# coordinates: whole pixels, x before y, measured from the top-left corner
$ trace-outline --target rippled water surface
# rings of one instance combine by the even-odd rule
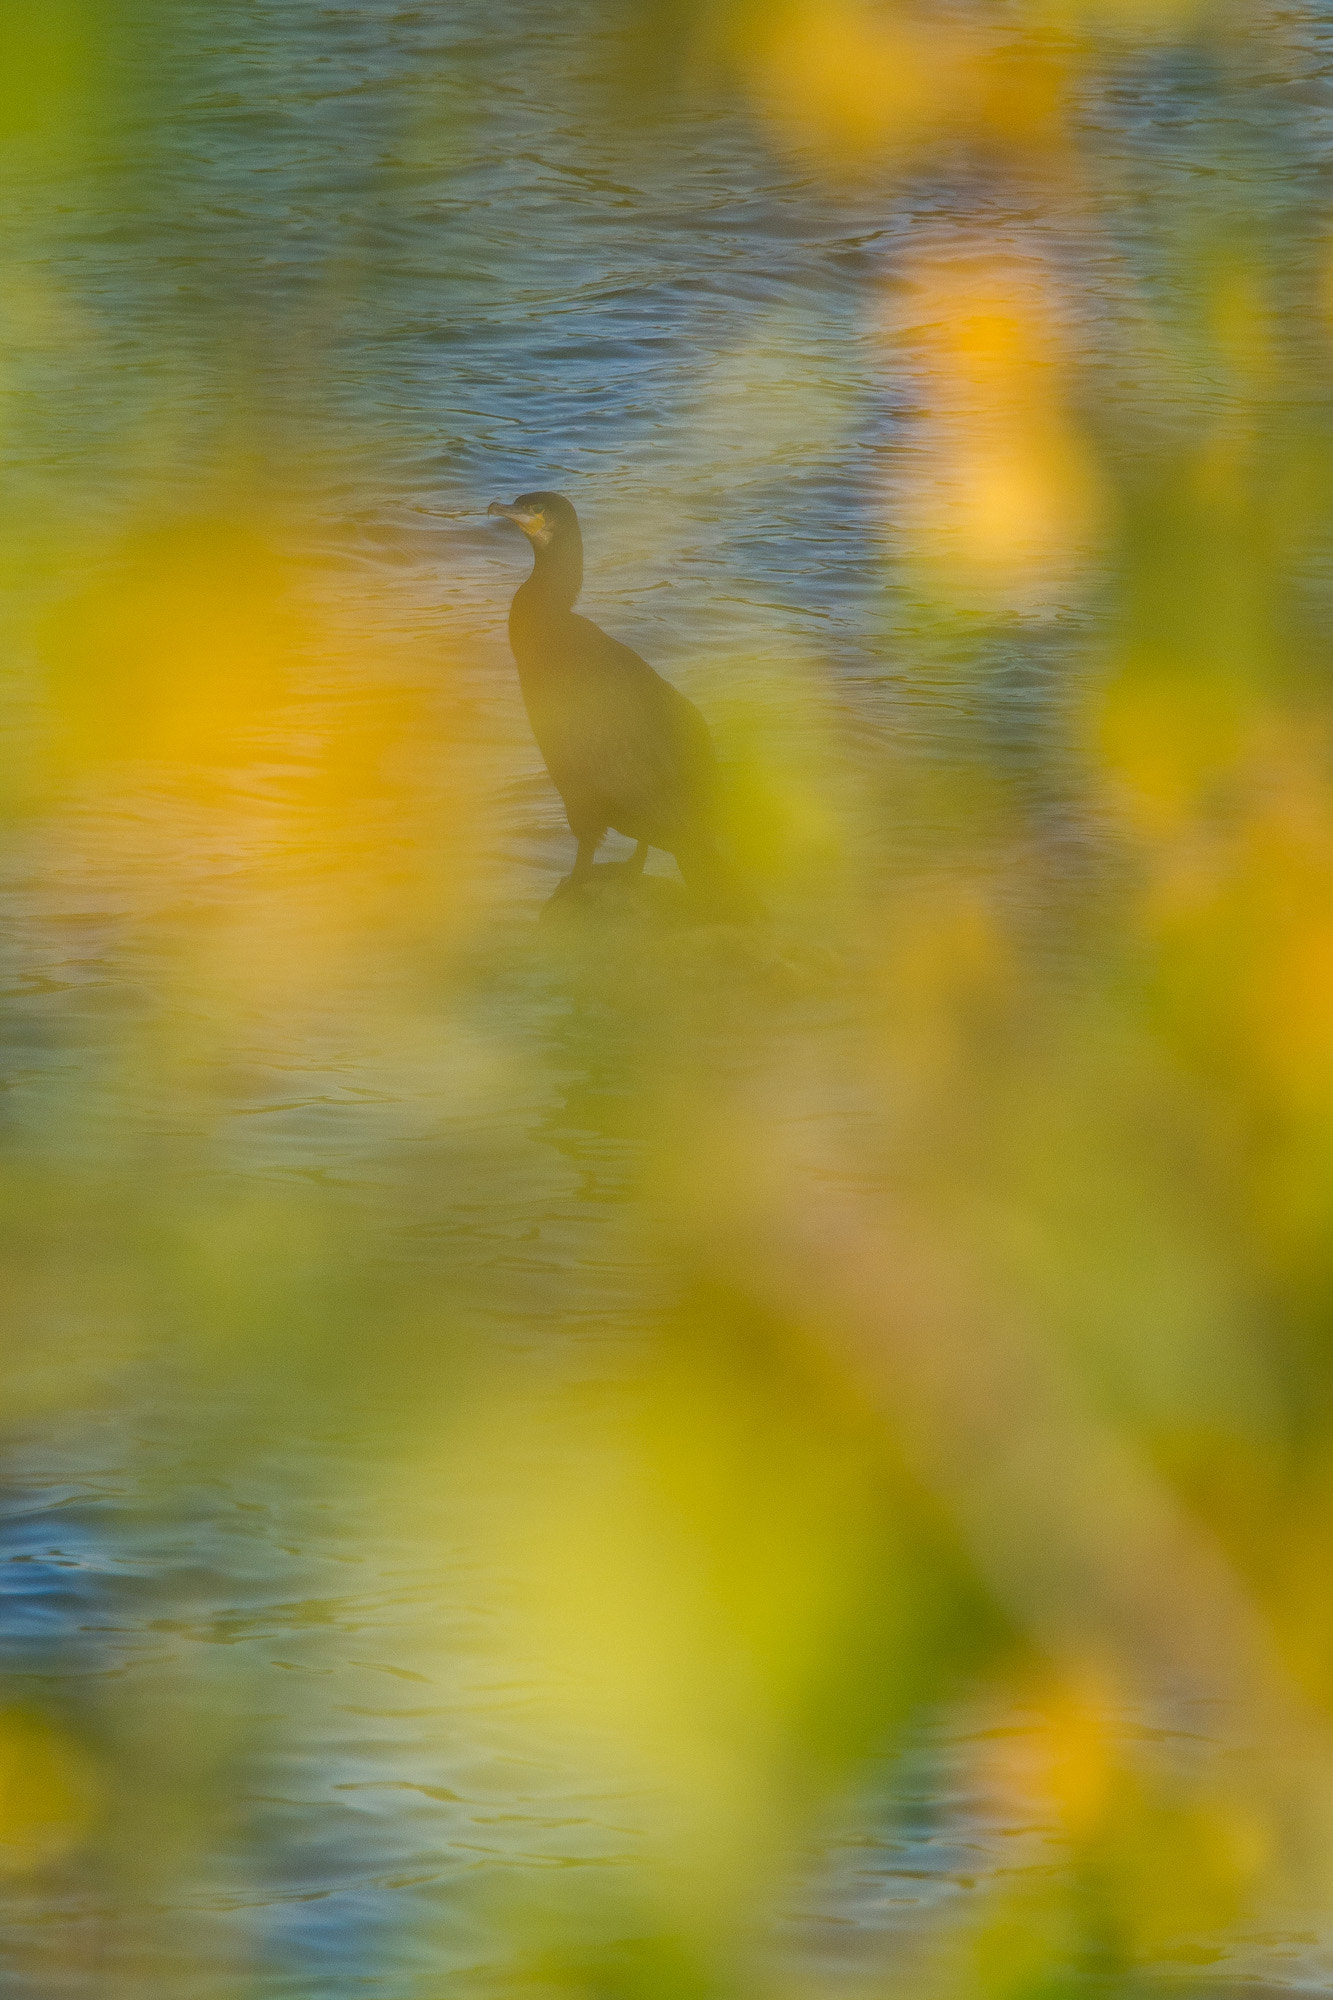
[[[719,88],[637,122],[617,109],[613,31],[511,0],[416,9],[270,4],[190,19],[141,111],[150,174],[128,212],[31,188],[7,227],[33,282],[10,314],[8,472],[23,505],[78,521],[90,576],[139,516],[213,454],[301,488],[297,562],[314,623],[288,708],[206,778],[130,754],[114,789],[85,774],[9,828],[1,864],[6,1171],[79,1177],[96,1192],[47,1221],[46,1279],[4,1476],[1,1665],[18,1699],[95,1717],[146,1777],[121,1864],[173,1845],[173,1906],[155,1912],[151,1958],[114,1885],[74,1871],[11,1888],[0,1975],[6,1993],[436,1994],[502,1985],[508,1968],[492,1911],[518,1880],[532,1910],[632,1865],[655,1807],[542,1719],[543,1662],[501,1643],[512,1587],[486,1529],[526,1452],[557,1490],[567,1471],[541,1413],[602,1408],[679,1302],[680,1270],[637,1218],[641,1157],[633,1100],[662,1057],[663,1010],[637,1020],[535,917],[571,857],[568,830],[523,724],[503,623],[525,557],[483,515],[490,499],[553,485],[576,498],[588,538],[587,610],[695,694],[733,747],[754,705],[780,740],[821,744],[870,824],[884,774],[985,766],[1054,905],[1098,879],[1101,829],[1080,802],[1075,717],[1097,654],[1104,556],[1076,562],[991,618],[933,620],[897,564],[896,498],[924,477],[905,264],[924,240],[980,262],[1010,247],[1051,270],[1065,338],[1087,357],[1089,393],[1145,428],[1192,425],[1229,390],[1169,341],[1177,284],[1170,207],[1222,229],[1236,204],[1299,265],[1333,130],[1333,26],[1322,9],[1274,11],[1269,74],[1236,75],[1208,54],[1143,53],[1090,82],[1080,109],[1093,168],[1125,191],[1112,228],[1082,190],[926,165],[888,188],[868,169],[828,178]],[[962,1775],[969,1732],[1025,1730],[981,1703],[856,1771],[815,1816],[760,1945],[787,1977],[858,1986],[1004,1873],[1053,1866],[1049,1828],[1004,1823]],[[386,891],[368,860],[400,845],[409,873],[429,845],[440,894],[487,910],[460,982],[422,946],[409,979],[390,952],[310,959],[334,912]],[[373,734],[387,716],[406,778],[362,785],[331,837],[292,745]],[[50,724],[30,634],[74,582],[41,567],[18,583],[8,726],[18,767],[43,755]],[[1283,1986],[1333,1978],[1332,1942],[1297,1914],[1282,1935],[1199,1937],[1193,1963]],[[498,1367],[524,1416],[459,1471],[424,1423]],[[213,920],[237,902],[290,933],[291,977],[247,984]],[[256,1366],[210,1370],[211,1343],[264,1259],[264,1296],[246,1306]],[[927,786],[873,867],[930,853],[942,796]],[[441,841],[459,813],[446,736],[463,737],[481,839]],[[1210,1720],[1180,1713],[1177,1733],[1136,1721],[1146,1762],[1183,1755]],[[58,1396],[62,1333],[93,1316],[107,1336]],[[210,1790],[226,1799],[204,1824],[168,1823],[182,1772]],[[210,1278],[172,1286],[199,1216],[217,1225]],[[745,1067],[745,1035],[715,1021],[695,1069]],[[339,1312],[339,1397],[318,1395],[320,1323]],[[768,1041],[808,1031],[798,979]],[[1155,314],[1166,329],[1150,385],[1136,335]],[[302,1361],[270,1373],[271,1342],[297,1325]],[[349,1269],[337,1247],[361,1233],[376,1249]],[[115,1203],[160,1189],[132,1223]]]

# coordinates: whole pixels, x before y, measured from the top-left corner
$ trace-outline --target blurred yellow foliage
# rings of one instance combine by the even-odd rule
[[[806,534],[805,493],[837,532],[802,552],[828,601],[767,650],[724,595],[696,664],[732,779],[727,840],[773,906],[753,932],[695,923],[680,885],[657,880],[534,920],[560,812],[526,739],[494,604],[479,618],[412,511],[434,484],[440,353],[391,286],[364,288],[412,358],[389,394],[380,323],[355,357],[375,389],[363,473],[391,560],[296,446],[281,496],[254,475],[163,467],[174,391],[164,376],[110,446],[139,510],[113,535],[72,502],[6,545],[6,580],[36,597],[45,791],[9,850],[33,910],[7,942],[29,1040],[8,1050],[0,1270],[15,1331],[0,1359],[9,1422],[101,1411],[138,1369],[172,1464],[142,1513],[177,1528],[179,1466],[277,1522],[258,1564],[288,1560],[286,1508],[349,1506],[328,1565],[369,1575],[365,1600],[248,1606],[234,1738],[262,1731],[244,1674],[376,1672],[425,1688],[411,1711],[337,1700],[316,1763],[353,1713],[403,1733],[410,1791],[474,1818],[420,1836],[497,1857],[508,1800],[457,1796],[416,1769],[490,1728],[514,1766],[639,1816],[599,1890],[573,1837],[532,1864],[559,1908],[470,1857],[455,1900],[532,1957],[540,1990],[641,2000],[755,1993],[769,1974],[741,1964],[826,1808],[922,1720],[949,1738],[984,1825],[1047,1842],[1033,1868],[916,1918],[921,1995],[1031,2000],[1204,1961],[1249,1913],[1298,1878],[1327,1901],[1332,1654],[1329,1309],[1333,1293],[1333,807],[1322,585],[1307,574],[1323,520],[1323,402],[1280,323],[1282,287],[1248,237],[1202,249],[1183,193],[1168,234],[1131,181],[1165,121],[1146,115],[1116,185],[1077,120],[1171,36],[1222,69],[1245,37],[1202,0],[1036,0],[1005,13],[839,0],[627,10],[684,75],[721,68],[779,149],[743,198],[777,206],[794,146],[815,189],[809,233],[839,285],[884,241],[875,277],[845,281],[845,320],[737,289],[727,232],[713,352],[671,356],[677,459],[619,519],[626,562],[762,496],[764,532]],[[63,1727],[24,1709],[0,1714],[0,1864],[19,1877],[87,1846],[112,1873],[105,1801],[153,1821],[117,1878],[150,1934],[221,1821],[258,1806],[232,1735],[105,1678],[113,1777]],[[340,232],[303,273],[331,325],[363,307],[349,242],[393,232],[442,161],[453,173],[493,114],[467,50],[436,90],[423,52],[397,126],[361,75],[351,94],[375,135],[337,193]],[[20,9],[0,33],[10,134],[77,152],[104,42],[91,5]],[[114,310],[44,270],[17,285],[7,317],[22,341],[89,358]],[[559,156],[588,197],[577,246],[641,197],[615,179],[642,101],[610,64],[618,125]],[[249,74],[181,125],[218,177],[251,172]],[[1084,256],[1132,265],[1114,327],[1092,310],[1046,224],[1058,210]],[[1151,1722],[1187,1703],[1224,1719],[1194,1769],[1170,1771]],[[472,294],[466,385],[527,382]],[[173,1602],[163,1623],[190,1663],[234,1636]],[[829,327],[872,358],[862,374],[819,366]],[[504,159],[506,200],[549,172],[537,151]],[[657,364],[631,297],[625,381]],[[910,230],[892,205],[917,171],[931,189]],[[860,680],[817,638],[856,626]],[[493,253],[493,185],[463,216]],[[272,1630],[316,1636],[297,1664],[274,1654]],[[264,263],[254,323],[288,297]],[[622,1918],[643,1957],[608,1971]],[[252,1836],[263,1864],[291,1835]]]
[[[45,634],[54,716],[62,727],[62,755],[80,765],[129,758],[187,763],[235,760],[263,753],[264,735],[287,696],[294,653],[309,634],[294,600],[290,567],[273,541],[234,515],[200,515],[167,524],[153,524],[95,562],[93,575],[50,616]]]
[[[1107,776],[1116,784],[1118,799],[1137,827],[1152,839],[1169,840],[1193,827],[1201,804],[1237,778],[1252,749],[1261,714],[1250,691],[1216,677],[1192,677],[1180,671],[1174,658],[1149,655],[1130,659],[1098,701],[1097,730]]]
[[[919,405],[913,420],[911,469],[897,481],[891,499],[890,534],[934,590],[984,602],[1021,603],[1090,559],[1105,521],[1106,501],[1096,462],[1071,415],[1064,344],[1040,266],[982,258],[964,260],[924,245],[916,250],[894,298],[888,325],[888,366],[913,384]]]
[[[976,147],[1047,146],[1059,139],[1067,71],[1056,41],[1033,42],[1016,50],[1012,42],[988,32],[983,22],[929,7],[875,4],[874,0],[789,0],[761,7],[746,3],[704,11],[699,32],[703,49],[734,64],[780,137],[818,147],[827,166],[838,167],[869,156],[905,164],[957,142]]]
[[[592,1790],[648,1795],[655,1802],[646,1850],[644,1895],[662,1900],[673,1921],[726,1923],[739,1898],[758,1890],[787,1856],[798,1806],[827,1755],[840,1756],[840,1738],[860,1735],[867,1698],[844,1651],[863,1623],[862,1587],[871,1570],[882,1594],[873,1612],[883,1684],[868,1694],[869,1712],[893,1713],[916,1678],[916,1647],[928,1607],[906,1549],[894,1550],[883,1473],[861,1425],[845,1428],[817,1379],[800,1390],[756,1351],[703,1344],[715,1334],[706,1319],[617,1391],[562,1395],[557,1406],[515,1407],[511,1388],[491,1414],[479,1411],[447,1475],[424,1467],[389,1499],[412,1518],[431,1517],[456,1489],[480,1505],[485,1563],[511,1579],[510,1606],[496,1661],[521,1662],[531,1690],[524,1737],[534,1758],[566,1747]],[[820,1714],[834,1688],[849,1705],[846,1716]]]
[[[1064,1836],[1078,1841],[1092,1836],[1101,1825],[1111,1796],[1121,1753],[1118,1740],[1119,1716],[1106,1688],[1090,1675],[1083,1685],[1071,1679],[1051,1687],[1016,1691],[1014,1707],[1018,1720],[983,1736],[977,1778],[996,1811],[1021,1823],[1054,1821]]]

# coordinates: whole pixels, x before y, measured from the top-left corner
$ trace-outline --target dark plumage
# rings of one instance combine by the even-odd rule
[[[612,828],[638,843],[630,869],[641,871],[651,846],[673,853],[687,882],[703,894],[716,914],[738,919],[756,914],[755,899],[724,862],[716,845],[717,765],[707,724],[691,702],[633,651],[572,610],[583,583],[582,538],[574,506],[560,493],[536,492],[520,496],[512,505],[493,502],[488,513],[516,522],[534,547],[534,568],[513,599],[508,630],[533,731],[579,844],[568,886],[586,880],[603,834]]]

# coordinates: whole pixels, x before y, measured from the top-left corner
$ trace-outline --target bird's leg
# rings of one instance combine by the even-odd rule
[[[578,884],[585,880],[592,871],[600,836],[592,838],[579,837],[576,857],[573,869],[567,880],[570,885]]]
[[[554,900],[580,888],[589,878],[593,869],[595,854],[601,838],[600,834],[591,838],[579,837],[576,857],[573,869],[557,886],[552,898]]]
[[[619,877],[630,880],[635,879],[642,874],[651,845],[646,841],[641,841],[636,844],[635,852],[624,860],[603,864],[601,873],[605,875],[613,873]]]

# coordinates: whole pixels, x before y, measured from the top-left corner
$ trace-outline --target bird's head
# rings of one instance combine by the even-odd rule
[[[539,491],[521,495],[511,504],[494,501],[488,509],[488,515],[512,521],[522,530],[537,550],[547,549],[554,543],[579,540],[577,513],[571,502],[559,493]]]

